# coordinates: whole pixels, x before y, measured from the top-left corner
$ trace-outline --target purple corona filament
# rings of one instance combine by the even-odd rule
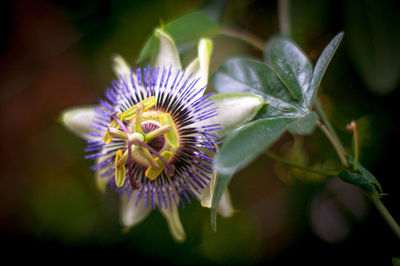
[[[203,95],[204,88],[198,86],[198,79],[194,79],[183,71],[173,71],[172,67],[155,68],[147,67],[143,69],[136,69],[130,72],[130,76],[125,76],[112,82],[110,88],[105,91],[105,99],[100,100],[92,126],[93,130],[90,135],[94,138],[88,141],[86,151],[86,158],[97,161],[90,169],[100,173],[101,178],[107,179],[110,186],[122,195],[128,193],[130,199],[134,194],[136,206],[143,201],[144,206],[154,208],[169,208],[174,204],[184,206],[184,199],[190,204],[190,195],[198,198],[202,190],[209,185],[212,174],[211,164],[218,138],[212,133],[220,128],[220,124],[211,123],[205,123],[218,113],[210,97],[213,94]],[[121,163],[124,167],[128,167],[125,182],[117,186],[115,176],[115,167],[121,166],[115,162],[116,154],[120,150],[126,154]],[[116,114],[128,113],[135,106],[140,106],[137,117],[130,120]],[[153,133],[152,140],[135,138],[133,133],[138,134],[134,129],[135,123],[145,138]],[[154,97],[156,102],[151,107],[144,110],[142,104],[151,97]],[[146,165],[146,159],[139,160],[134,156],[140,156],[142,150],[148,151],[147,158],[151,157]],[[172,126],[161,125],[163,116],[170,117]],[[110,131],[114,136],[107,142],[103,141],[102,135]],[[110,125],[114,120],[118,127],[110,130]],[[135,155],[132,149],[133,145],[138,148]],[[168,137],[175,131],[175,138]],[[158,168],[157,160],[162,165]],[[133,194],[134,189],[138,192]],[[142,122],[142,115],[145,120]]]

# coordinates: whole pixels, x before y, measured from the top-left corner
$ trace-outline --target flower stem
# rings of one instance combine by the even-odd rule
[[[371,201],[375,206],[381,215],[392,230],[396,236],[400,239],[400,227],[394,219],[390,213],[384,205],[378,196],[371,194],[370,193],[369,197]]]
[[[337,145],[341,152],[341,153],[346,154],[345,150],[340,140],[328,117],[322,107],[318,99],[316,99],[315,102],[315,106],[322,120],[322,121],[325,125],[334,139]]]
[[[265,43],[261,38],[246,31],[243,31],[236,29],[225,28],[220,31],[221,36],[222,35],[227,36],[234,38],[239,39],[249,44],[255,48],[261,51],[265,50],[264,49]]]
[[[319,121],[317,123],[318,126],[323,132],[331,143],[335,150],[342,164],[346,167],[348,167],[349,164],[346,158],[345,151],[343,150],[342,149],[339,141],[334,137],[326,126]]]
[[[329,176],[337,176],[338,172],[330,171],[326,171],[309,168],[301,165],[296,164],[278,156],[272,153],[268,152],[264,152],[264,156],[265,155],[271,159],[289,166],[295,168],[308,172],[313,173]]]

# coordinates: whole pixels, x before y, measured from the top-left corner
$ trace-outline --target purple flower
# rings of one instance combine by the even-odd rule
[[[114,56],[113,67],[118,79],[112,82],[111,87],[106,90],[104,99],[99,100],[99,105],[91,107],[80,107],[67,110],[62,114],[62,121],[67,128],[87,140],[86,158],[95,162],[90,168],[96,172],[98,186],[103,191],[107,185],[122,195],[122,225],[130,227],[142,221],[152,210],[159,209],[166,219],[173,237],[178,241],[183,241],[186,236],[179,218],[178,208],[183,207],[193,199],[198,199],[204,207],[210,207],[213,193],[213,186],[217,177],[212,168],[212,158],[217,151],[219,138],[252,119],[263,103],[260,97],[247,94],[226,94],[222,95],[204,94],[208,77],[208,69],[213,43],[207,39],[201,39],[198,46],[198,57],[183,71],[173,39],[161,30],[155,30],[155,36],[158,41],[159,50],[153,61],[153,67],[132,70],[120,56]],[[231,216],[232,210],[229,194],[225,191],[220,206],[220,213],[225,216]]]

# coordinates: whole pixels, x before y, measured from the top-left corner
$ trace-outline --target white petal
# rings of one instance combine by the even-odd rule
[[[217,173],[213,172],[212,174],[206,174],[210,177],[210,182],[208,186],[201,191],[200,190],[200,195],[196,195],[200,200],[201,201],[201,205],[202,207],[211,208],[212,202],[212,197],[213,195],[216,178]],[[211,158],[215,155],[215,153],[210,151],[210,150],[205,148],[201,148],[199,149]],[[218,145],[214,144],[214,147],[218,153],[219,150]]]
[[[109,166],[104,168],[99,169],[101,170],[96,171],[95,178],[96,185],[100,192],[105,193],[106,191],[107,184],[109,179],[114,173],[110,173],[110,175],[108,176],[99,176],[104,173],[112,167],[112,165]],[[100,157],[96,159],[96,164],[97,164],[115,155],[112,152],[111,154],[105,155]]]
[[[136,207],[135,205],[136,199],[138,192],[138,190],[134,190],[132,194],[131,198],[129,201],[127,195],[124,195],[121,200],[121,221],[122,225],[126,227],[130,227],[134,226],[142,221],[148,216],[151,211],[151,208],[145,208],[144,206],[144,202],[142,199]]]
[[[176,47],[174,40],[166,33],[159,29],[156,29],[154,34],[158,42],[157,47],[158,51],[153,61],[153,65],[163,67],[169,68],[172,64],[172,69],[182,69],[180,61],[179,53]]]
[[[60,119],[63,125],[72,132],[82,138],[87,139],[94,139],[94,137],[90,136],[89,133],[90,132],[96,131],[90,127],[95,117],[94,106],[81,106],[79,107],[74,107],[64,110],[61,115]]]
[[[202,126],[214,124],[221,124],[222,129],[214,133],[220,137],[224,137],[236,128],[252,120],[253,118],[261,108],[264,103],[263,99],[259,96],[254,94],[240,93],[228,93],[226,94],[221,94],[211,95],[212,99],[215,104],[213,107],[218,107],[217,111],[218,115],[212,118],[198,122],[193,126]]]
[[[191,62],[186,69],[186,74],[184,80],[191,74],[193,73],[192,78],[200,78],[198,85],[200,87],[204,87],[205,90],[208,82],[209,68],[213,47],[213,43],[210,39],[202,38],[198,44],[198,57]],[[199,97],[204,94],[204,90],[202,94],[198,94],[198,98]]]
[[[233,208],[231,201],[230,195],[228,189],[226,189],[224,193],[223,193],[218,206],[218,210],[217,210],[220,215],[224,217],[230,217],[232,216],[234,211]]]
[[[182,242],[186,239],[186,235],[182,224],[179,217],[179,213],[177,208],[175,204],[171,203],[168,209],[163,208],[160,210],[162,214],[166,220],[168,224],[169,229],[172,236],[177,242]],[[172,206],[172,211],[171,209]]]
[[[123,57],[118,54],[116,54],[112,56],[112,68],[116,77],[119,79],[122,76],[129,76],[130,74],[130,67]]]
[[[202,207],[211,208],[212,204],[212,200],[214,189],[215,182],[216,176],[216,172],[212,174],[210,183],[201,193],[201,205]]]
[[[114,54],[112,58],[112,68],[117,78],[119,79],[122,77],[126,77],[129,81],[132,74],[132,76],[135,87],[136,88],[138,88],[138,83],[137,78],[134,72],[131,73],[131,68],[127,62],[125,61],[123,57],[118,54]],[[129,86],[129,88],[132,92],[134,95],[134,90],[132,86]],[[127,83],[130,84],[130,82]]]

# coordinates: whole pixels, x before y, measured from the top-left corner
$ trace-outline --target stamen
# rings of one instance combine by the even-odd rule
[[[125,165],[128,159],[128,150],[124,150],[126,151],[124,152],[123,153],[119,158],[118,161],[116,160],[114,165],[116,166],[114,167],[122,167],[120,166]],[[122,151],[121,149],[120,151]],[[116,157],[117,159],[117,156]]]
[[[113,136],[123,139],[127,140],[128,138],[127,134],[124,132],[116,128],[109,127],[107,130],[108,134],[109,133]]]
[[[133,139],[132,137],[132,142],[133,142],[147,149],[154,155],[158,157],[164,164],[166,168],[165,170],[166,170],[167,175],[171,175],[172,176],[175,170],[175,167],[171,164],[158,152],[150,146],[147,144],[137,139]]]
[[[129,179],[131,184],[131,188],[132,190],[139,189],[140,187],[140,186],[136,181],[134,178],[133,172],[132,169],[133,158],[132,155],[132,146],[130,140],[128,142],[128,171]]]
[[[115,121],[123,130],[129,137],[130,133],[128,129],[125,124],[124,124],[122,120],[121,122],[123,115],[121,117],[121,121],[118,116],[118,114],[121,114],[119,113],[117,114],[115,114],[111,115],[111,119],[113,119],[113,123]]]
[[[165,113],[161,115],[160,116],[160,124],[163,126],[170,126],[172,130],[165,132],[164,136],[168,143],[172,148],[178,148],[179,146],[179,134],[175,126],[175,124],[172,118],[169,113]]]
[[[111,117],[112,120],[110,124],[109,128],[114,128],[118,129],[120,125],[119,125],[118,121],[120,121],[122,113],[120,111],[119,113],[113,114]],[[107,130],[103,137],[103,139],[104,143],[108,144],[111,143],[112,139],[113,139],[113,135]]]
[[[124,120],[130,120],[136,117],[137,113],[138,104],[135,105],[124,112],[122,116]],[[140,102],[143,106],[143,111],[145,111],[149,109],[154,106],[157,102],[155,96],[152,96]]]
[[[162,135],[167,132],[171,130],[171,126],[167,125],[168,126],[163,126],[150,132],[145,134],[145,141],[148,142],[154,138],[155,138]]]
[[[141,147],[141,150],[146,159],[150,164],[153,168],[159,169],[159,166],[156,161],[151,154],[148,149]]]
[[[121,166],[119,162],[121,158],[123,153],[122,150],[118,150],[116,153],[115,161],[114,166],[115,164],[115,182],[117,187],[121,187],[124,185],[126,173],[125,166],[124,162]]]
[[[147,169],[145,173],[145,176],[151,180],[154,180],[159,176],[166,166],[166,165],[163,164],[159,158],[156,158],[157,163],[158,163],[162,166],[157,169],[152,167],[152,166]],[[167,161],[171,160],[172,156],[173,158],[173,153],[172,153],[168,151],[164,151],[161,155],[163,159],[164,158]]]

